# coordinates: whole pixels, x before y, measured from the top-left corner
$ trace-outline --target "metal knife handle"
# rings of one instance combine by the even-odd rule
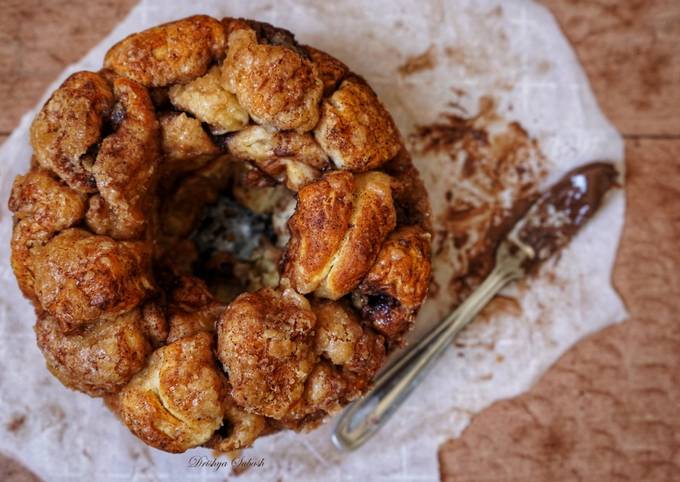
[[[445,318],[426,336],[415,345],[387,370],[378,376],[371,391],[364,397],[349,405],[340,417],[332,437],[333,442],[339,449],[352,450],[358,448],[380,429],[419,384],[434,363],[451,343],[460,330],[465,327],[498,292],[508,282],[521,276],[521,271],[511,263],[496,263],[495,268],[477,289],[454,311]]]

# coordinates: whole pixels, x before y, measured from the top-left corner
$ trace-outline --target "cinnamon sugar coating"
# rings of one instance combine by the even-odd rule
[[[324,95],[331,95],[336,89],[341,81],[349,72],[349,68],[341,61],[322,51],[310,46],[304,46],[305,50],[316,67],[324,87]]]
[[[170,293],[167,309],[167,313],[169,328],[167,339],[169,343],[184,337],[200,332],[214,332],[216,324],[225,307],[211,294],[203,281],[197,278],[189,276],[182,276],[179,280],[179,286]]]
[[[59,321],[48,315],[39,316],[35,329],[38,345],[44,355],[48,370],[66,386],[94,396],[101,396],[118,391],[140,370],[145,366],[147,356],[151,351],[151,347],[143,333],[140,322],[141,316],[138,310],[133,310],[112,319],[101,319],[87,325],[73,334],[63,334]]]
[[[225,52],[226,42],[225,32],[220,22],[208,16],[197,15],[151,28],[142,32],[131,35],[114,45],[107,53],[104,60],[104,66],[147,87],[158,87],[187,82],[206,73],[211,63],[222,58]]]
[[[267,287],[252,293],[241,294],[224,312],[217,325],[218,335],[217,354],[227,373],[232,387],[231,395],[237,403],[251,412],[278,419],[283,417],[291,405],[300,399],[304,390],[304,383],[317,359],[312,346],[316,319],[307,300],[289,288],[280,293]]]
[[[35,255],[35,293],[41,308],[58,320],[64,332],[100,318],[117,316],[135,307],[154,288],[149,262],[149,247],[143,242],[118,242],[106,236],[99,236],[77,228],[70,228],[60,233],[39,249]]]
[[[189,172],[199,169],[218,155],[219,150],[209,135],[203,128],[200,121],[183,113],[167,112],[159,118],[161,129],[161,144],[164,158],[160,168],[163,175],[172,176]]]
[[[252,20],[226,18],[221,20],[198,15],[155,27],[122,39],[107,52],[102,71],[73,73],[49,98],[31,125],[33,156],[29,172],[16,178],[8,204],[14,215],[11,263],[21,291],[35,305],[37,342],[50,372],[66,386],[104,400],[130,430],[148,445],[174,453],[202,446],[225,452],[243,450],[260,437],[283,429],[310,430],[366,392],[391,349],[402,341],[425,297],[429,278],[430,214],[426,193],[391,117],[368,84],[332,55],[298,43],[291,32]]]
[[[114,95],[117,101],[117,114],[121,119],[114,132],[102,141],[92,171],[99,194],[91,197],[87,214],[87,224],[94,233],[108,235],[116,239],[133,239],[141,237],[147,227],[147,214],[150,210],[151,197],[155,184],[155,177],[160,157],[159,126],[149,94],[143,86],[126,78],[116,78],[113,83]]]
[[[116,406],[120,417],[133,433],[149,445],[170,452],[183,452],[188,449],[205,443],[220,426],[224,415],[223,401],[226,395],[227,381],[217,368],[212,351],[212,337],[203,331],[171,343],[155,351],[148,360],[147,366],[130,381],[117,396]]]
[[[60,182],[46,171],[34,169],[25,174],[16,177],[8,203],[9,208],[14,214],[16,223],[13,229],[11,263],[21,290],[25,296],[36,302],[34,286],[35,281],[33,264],[36,251],[47,242],[54,233],[72,226],[79,222],[85,214],[85,196]]]
[[[329,167],[329,158],[309,133],[298,133],[294,131],[285,131],[281,132],[269,130],[261,126],[250,126],[238,132],[227,141],[227,146],[231,154],[238,158],[252,163],[258,168],[278,181],[284,183],[289,189],[297,191],[306,184],[320,177],[322,171]]]
[[[391,178],[381,172],[371,172],[355,176],[346,172],[332,172],[319,181],[305,186],[298,194],[298,207],[289,222],[291,238],[285,260],[284,273],[290,280],[293,287],[304,294],[313,292],[318,296],[335,300],[347,294],[355,288],[373,264],[383,241],[396,225],[396,214],[391,194]]]
[[[371,322],[374,328],[385,335],[389,339],[397,339],[409,329],[415,318],[415,314],[425,298],[430,282],[431,271],[430,252],[431,235],[418,226],[405,226],[394,231],[383,244],[375,262],[355,291],[355,302],[365,319]]]
[[[92,72],[78,72],[73,74],[53,93],[34,120],[30,130],[30,138],[36,162],[42,167],[53,172],[72,188],[81,192],[96,192],[96,183],[92,171],[94,157],[89,150],[99,142],[105,122],[114,104],[114,97],[110,86],[102,76]]]
[[[398,130],[388,113],[371,88],[361,79],[356,76],[344,80],[337,91],[323,101],[320,120],[314,131],[314,135],[321,146],[328,154],[337,168],[360,172],[378,168],[398,153],[401,148],[401,142]]]
[[[254,30],[246,26],[233,30],[228,37],[228,52],[222,71],[225,88],[235,94],[240,104],[244,106],[250,115],[257,123],[280,130],[310,131],[316,125],[319,118],[319,104],[323,91],[323,83],[315,65],[297,51],[287,46],[260,43]]]

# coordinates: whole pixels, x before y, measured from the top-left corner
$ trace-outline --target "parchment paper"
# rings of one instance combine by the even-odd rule
[[[80,69],[99,70],[105,50],[125,35],[156,24],[196,13],[254,18],[293,30],[300,41],[319,47],[340,58],[368,80],[393,114],[404,136],[410,136],[418,126],[435,121],[450,101],[474,116],[482,96],[495,98],[497,116],[491,129],[503,131],[510,121],[518,121],[539,146],[545,160],[544,185],[578,164],[604,158],[623,164],[623,140],[601,114],[578,61],[548,10],[528,0],[358,1],[268,0],[188,2],[143,0],[117,28],[79,63],[72,66],[47,90],[51,92],[68,74]],[[504,295],[515,300],[513,309],[492,309],[462,334],[420,388],[375,438],[357,453],[341,454],[332,447],[329,437],[333,422],[309,434],[284,433],[261,439],[243,455],[259,465],[240,472],[237,480],[360,480],[421,481],[438,479],[437,448],[445,438],[459,436],[474,414],[494,401],[522,393],[575,341],[625,317],[625,309],[611,285],[611,271],[623,221],[624,195],[619,190],[556,261],[551,262],[535,277],[509,288]],[[12,220],[5,204],[15,175],[28,169],[30,153],[27,130],[36,111],[29,112],[0,150],[0,258],[0,450],[18,459],[46,480],[232,480],[228,459],[223,466],[192,467],[197,461],[210,462],[213,454],[201,448],[176,456],[144,446],[96,399],[65,389],[48,373],[34,340],[32,307],[20,295],[8,262]],[[463,188],[455,183],[456,166],[446,155],[417,155],[415,160],[431,192],[436,224],[446,207],[445,191]],[[419,336],[448,309],[451,299],[447,289],[440,289],[424,308],[414,338]],[[437,257],[436,278],[444,283],[451,267]]]

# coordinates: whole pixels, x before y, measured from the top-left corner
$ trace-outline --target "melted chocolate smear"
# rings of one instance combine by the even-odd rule
[[[436,54],[434,45],[431,45],[426,51],[418,55],[409,57],[398,69],[398,72],[403,76],[408,76],[423,71],[432,69],[436,67]]]
[[[10,421],[6,425],[7,430],[12,433],[16,433],[25,425],[26,419],[26,415],[20,414],[22,415],[14,415]]]
[[[453,271],[447,283],[439,288],[448,292],[452,300],[451,309],[459,305],[481,282],[495,265],[495,249],[539,195],[538,186],[547,174],[548,161],[542,154],[538,140],[531,137],[519,123],[506,120],[497,112],[495,99],[488,97],[480,97],[477,113],[471,116],[458,103],[464,92],[455,91],[456,99],[447,103],[450,110],[441,113],[434,122],[417,126],[409,138],[413,152],[417,155],[435,155],[449,158],[454,167],[450,188],[438,199],[431,199],[432,204],[439,207],[436,217],[436,229],[433,244],[434,253],[433,262],[451,264]]]
[[[449,153],[458,148],[458,144],[469,136],[473,139],[481,142],[485,145],[488,145],[488,134],[484,129],[478,128],[474,125],[475,118],[470,119],[462,117],[456,114],[447,112],[440,115],[441,120],[430,124],[417,126],[415,133],[410,138],[418,142],[418,151],[421,153],[428,153],[445,151]]]
[[[569,242],[580,228],[591,218],[601,205],[605,194],[612,188],[618,186],[618,172],[612,164],[604,162],[594,162],[572,170],[546,192],[542,194],[526,215],[524,223],[519,229],[517,236],[519,240],[531,246],[536,251],[536,257],[529,262],[527,268],[533,268],[559,251]]]

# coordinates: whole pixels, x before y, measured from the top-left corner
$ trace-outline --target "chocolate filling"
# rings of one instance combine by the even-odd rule
[[[360,306],[361,314],[363,319],[370,322],[372,327],[384,335],[389,339],[396,339],[406,331],[407,331],[413,321],[412,313],[402,306],[400,302],[388,294],[379,292],[373,294],[361,295],[357,292],[355,295],[357,301],[356,305]]]
[[[542,195],[530,209],[525,219],[524,225],[520,226],[517,236],[519,240],[531,246],[537,255],[529,262],[527,268],[533,268],[559,251],[571,240],[581,226],[587,222],[599,208],[606,193],[612,188],[617,186],[618,172],[612,164],[604,162],[595,162],[577,168],[569,172],[558,182]]]

